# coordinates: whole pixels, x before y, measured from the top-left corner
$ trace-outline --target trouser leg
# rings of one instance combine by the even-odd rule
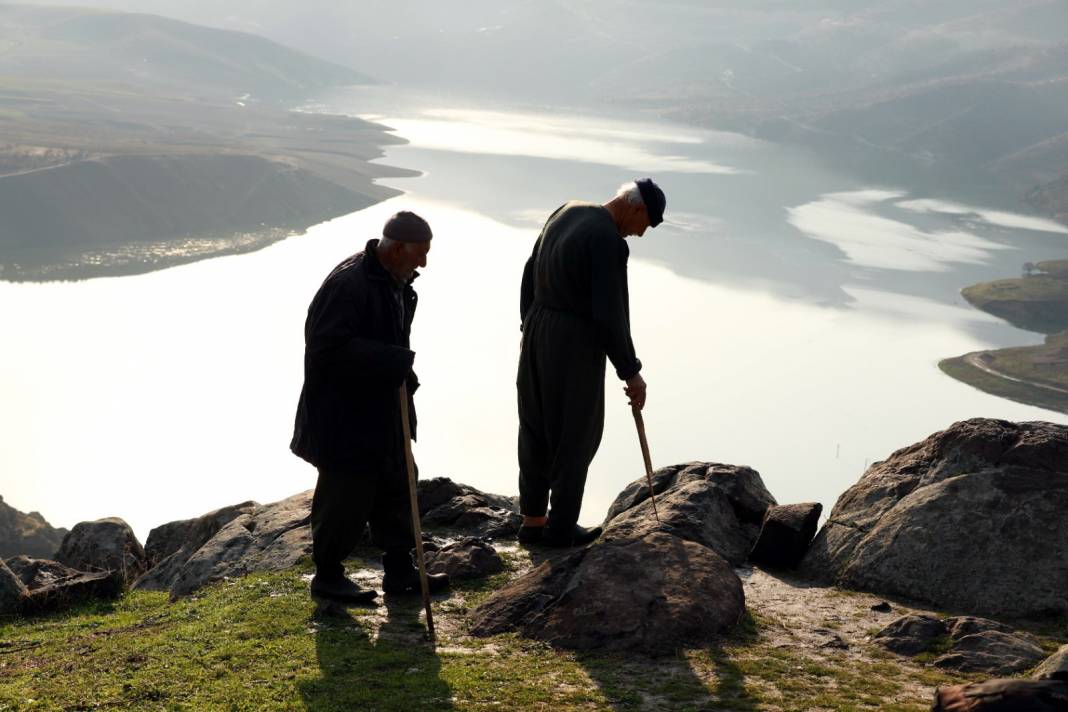
[[[320,468],[312,503],[311,520],[314,560],[317,574],[330,578],[344,575],[343,563],[356,545],[366,525],[375,497],[376,484],[372,478],[365,478],[354,472],[341,468]]]
[[[520,511],[524,516],[539,517],[546,515],[549,501],[550,482],[548,475],[549,449],[546,441],[536,365],[532,351],[525,346],[521,352],[517,382],[517,395],[519,419],[518,447]]]
[[[564,403],[560,404],[561,425],[557,431],[553,451],[553,458],[550,468],[550,517],[547,525],[551,530],[567,532],[578,522],[589,467],[599,447],[603,431],[604,413],[604,373],[603,365],[599,373],[588,374],[583,383],[574,383],[569,395]]]
[[[410,495],[406,465],[388,467],[378,478],[375,498],[369,512],[369,519],[372,542],[388,552],[397,551],[409,552],[415,545],[412,525]],[[415,474],[418,478],[418,468]]]

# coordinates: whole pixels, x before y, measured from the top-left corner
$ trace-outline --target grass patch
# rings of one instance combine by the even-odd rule
[[[1052,391],[1027,384],[999,377],[975,367],[965,361],[964,356],[942,360],[938,365],[943,372],[952,377],[984,392],[1018,402],[1068,414],[1068,397]]]

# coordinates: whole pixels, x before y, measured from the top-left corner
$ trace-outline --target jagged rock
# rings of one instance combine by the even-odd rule
[[[4,562],[0,559],[0,614],[7,614],[20,612],[29,594],[28,590],[21,580],[7,566]]]
[[[53,556],[67,533],[66,529],[52,527],[39,512],[22,513],[4,502],[0,495],[0,559],[21,555],[40,558]]]
[[[913,616],[900,617],[874,636],[873,641],[892,651],[903,655],[914,656],[924,652],[943,653],[932,662],[935,666],[969,672],[984,672],[997,675],[1007,675],[1031,668],[1045,656],[1032,635],[1015,631],[1010,627],[996,621],[972,617],[954,617],[942,621],[926,616]]]
[[[1068,682],[1068,645],[1064,645],[1055,653],[1049,657],[1036,668],[1032,674],[1033,679],[1055,679]]]
[[[746,610],[741,582],[728,563],[714,551],[698,543],[656,531],[636,540],[603,541],[585,549],[548,561],[499,590],[474,611],[472,633],[480,637],[513,630],[567,649],[633,650],[654,653],[671,652],[686,643],[705,642],[735,625]]]
[[[53,560],[35,559],[25,556],[16,556],[4,562],[26,587],[27,595],[21,607],[21,613],[30,614],[58,611],[88,600],[99,599],[111,599],[119,597],[125,589],[125,583],[120,573],[116,571],[85,572],[74,569]]]
[[[447,528],[482,537],[503,538],[515,536],[522,522],[516,498],[484,493],[472,487],[454,482],[447,478],[440,477],[418,482],[418,493],[421,518],[424,526]]]
[[[27,556],[17,556],[9,558],[5,562],[8,567],[22,582],[30,590],[45,587],[65,578],[69,578],[79,573],[84,573],[53,560],[32,558]]]
[[[802,563],[802,575],[856,589],[926,601],[939,607],[1006,617],[1024,617],[1068,614],[1068,528],[1062,524],[1068,505],[1068,427],[1042,422],[1015,423],[982,418],[959,422],[921,442],[893,453],[886,461],[875,463],[852,488],[841,496]]]
[[[259,507],[250,513],[241,514],[226,524],[176,568],[169,586],[172,599],[191,593],[206,584],[226,578],[240,576],[256,571],[279,570],[291,567],[311,553],[310,510],[313,492],[309,490],[281,501]],[[148,587],[147,578],[137,585]],[[169,556],[160,566],[170,561]],[[180,555],[181,550],[170,556]]]
[[[929,651],[941,639],[949,635],[945,624],[940,620],[920,615],[910,615],[899,618],[887,625],[873,637],[873,641],[891,651],[902,655],[913,656]]]
[[[113,571],[119,574],[125,584],[131,583],[147,569],[147,563],[144,550],[128,524],[120,518],[107,518],[77,524],[64,538],[55,556],[55,560],[77,570],[86,572]]]
[[[427,572],[432,573],[446,573],[454,580],[486,577],[504,570],[504,563],[494,548],[486,540],[470,537],[426,552]]]
[[[1053,680],[996,679],[983,682],[941,687],[937,689],[931,712],[1063,712],[1068,709],[1068,682]]]
[[[252,501],[242,503],[221,508],[196,518],[171,522],[162,525],[151,530],[145,545],[145,551],[150,567],[155,567],[166,558],[184,548],[191,554],[197,550],[225,525],[242,514],[249,513],[262,505]]]
[[[626,487],[611,505],[605,521],[604,540],[609,541],[626,541],[638,539],[652,532],[663,531],[707,546],[735,565],[743,564],[757,540],[766,510],[776,502],[764,485],[758,473],[747,467],[695,462],[662,468],[653,473],[652,480],[661,524],[655,519],[646,478],[636,480]]]
[[[749,557],[754,563],[775,568],[794,568],[800,563],[817,531],[819,519],[822,512],[822,505],[818,503],[802,503],[796,504],[771,506],[767,509],[759,536]]]

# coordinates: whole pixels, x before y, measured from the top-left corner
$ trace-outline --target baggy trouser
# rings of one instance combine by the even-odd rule
[[[375,474],[334,467],[320,467],[312,504],[311,521],[313,544],[313,557],[317,573],[326,577],[344,575],[343,562],[350,554],[360,539],[366,526],[370,525],[372,543],[388,551],[408,551],[414,546],[407,478],[404,468],[392,467]]]
[[[543,516],[549,506],[549,528],[568,532],[578,520],[588,469],[599,446],[603,431],[606,354],[597,343],[591,324],[576,315],[535,305],[526,320],[517,378],[517,390],[520,427],[518,437],[520,508],[525,516]]]

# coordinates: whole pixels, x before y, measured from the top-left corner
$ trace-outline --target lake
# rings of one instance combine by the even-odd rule
[[[1023,263],[1064,256],[1068,227],[1021,213],[1014,197],[978,199],[964,185],[939,189],[863,181],[837,171],[812,154],[739,136],[664,123],[457,104],[380,89],[335,91],[305,108],[376,117],[412,143],[389,148],[384,163],[423,171],[422,177],[387,181],[406,195],[326,223],[254,253],[202,261],[144,275],[53,283],[0,283],[0,328],[4,336],[0,375],[0,495],[20,511],[38,510],[56,527],[110,515],[126,518],[143,541],[151,527],[242,500],[273,501],[314,486],[315,470],[287,452],[301,380],[302,328],[308,303],[327,271],[374,236],[390,213],[407,208],[427,217],[437,236],[421,279],[413,342],[422,387],[417,396],[421,436],[415,451],[424,477],[446,475],[488,491],[517,492],[515,378],[519,341],[519,279],[543,219],[566,199],[608,200],[621,182],[644,174],[655,177],[667,194],[666,223],[631,241],[630,278],[633,334],[650,392],[645,417],[655,467],[697,459],[749,465],[758,470],[779,502],[821,501],[828,510],[869,464],[960,419],[978,416],[1068,423],[1060,414],[995,398],[942,375],[936,362],[971,350],[1041,342],[1040,335],[1023,332],[966,305],[958,290],[976,281],[1018,275]],[[644,472],[634,426],[619,384],[609,370],[606,433],[588,480],[582,522],[597,522],[618,490]]]

